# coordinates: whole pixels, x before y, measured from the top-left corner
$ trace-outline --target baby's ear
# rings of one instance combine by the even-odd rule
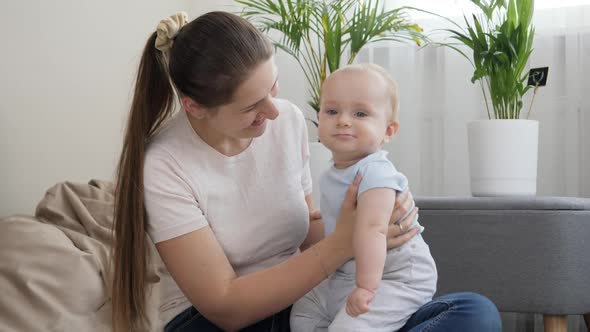
[[[192,117],[199,120],[203,119],[206,115],[207,111],[203,106],[196,102],[191,98],[186,96],[181,98],[181,102],[183,109],[189,113]]]
[[[388,143],[396,134],[399,128],[399,121],[397,120],[393,120],[388,124],[386,128],[386,132],[384,138],[384,143]]]

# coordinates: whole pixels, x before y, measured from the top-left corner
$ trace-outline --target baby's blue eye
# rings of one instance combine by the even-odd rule
[[[358,117],[366,117],[367,115],[367,113],[362,111],[359,111],[355,113],[355,116]]]
[[[337,111],[332,109],[329,109],[325,112],[330,115],[334,115],[337,114]]]

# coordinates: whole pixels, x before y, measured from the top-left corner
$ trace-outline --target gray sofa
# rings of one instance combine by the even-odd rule
[[[476,198],[472,197],[421,197],[416,199],[421,223],[426,227],[424,237],[429,244],[439,270],[438,295],[459,291],[472,291],[488,296],[502,312],[536,313],[543,314],[545,331],[567,331],[567,315],[583,315],[588,325],[590,306],[590,199],[567,197],[531,197]]]

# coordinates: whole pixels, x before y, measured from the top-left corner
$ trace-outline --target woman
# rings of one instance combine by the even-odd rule
[[[163,315],[169,319],[165,331],[288,331],[289,306],[352,257],[352,236],[358,180],[349,188],[335,232],[323,239],[307,237],[317,225],[312,203],[305,121],[301,112],[290,102],[274,98],[278,92],[278,73],[274,63],[272,47],[264,36],[248,22],[235,15],[222,12],[210,12],[187,24],[186,14],[178,14],[161,22],[146,44],[140,64],[127,130],[119,164],[116,195],[113,299],[113,322],[116,331],[145,330],[146,316],[145,292],[148,259],[145,232],[149,234],[175,283],[163,296]],[[437,326],[447,331],[452,327],[494,332],[500,324],[497,311],[490,301],[475,294],[456,294],[441,301],[427,304],[415,314],[406,327]],[[398,247],[413,237],[418,229],[402,232],[416,219],[416,209],[398,226],[392,224],[410,209],[413,201],[407,193],[398,199],[388,233],[388,248]],[[176,96],[180,99],[183,111],[171,114]]]

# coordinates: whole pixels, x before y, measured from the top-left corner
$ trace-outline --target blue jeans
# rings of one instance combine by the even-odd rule
[[[495,332],[502,331],[500,315],[495,305],[486,297],[473,293],[453,293],[436,298],[426,304],[413,314],[406,324],[399,332],[467,332],[471,331],[478,332]],[[191,307],[180,314],[166,325],[164,332],[217,332],[222,330],[208,321],[193,308]],[[281,312],[241,330],[245,332],[289,332],[289,317],[290,307]]]
[[[164,327],[164,332],[223,332],[223,330],[219,328],[209,321],[197,311],[194,307],[190,307],[178,315]],[[274,315],[240,330],[243,332],[289,332],[290,307]]]
[[[493,332],[502,331],[501,319],[495,304],[485,297],[474,293],[454,293],[441,296],[436,298],[422,306],[417,312],[413,314],[404,327],[398,332],[437,332],[441,331],[451,332],[455,331],[460,332],[474,331],[475,332]]]

